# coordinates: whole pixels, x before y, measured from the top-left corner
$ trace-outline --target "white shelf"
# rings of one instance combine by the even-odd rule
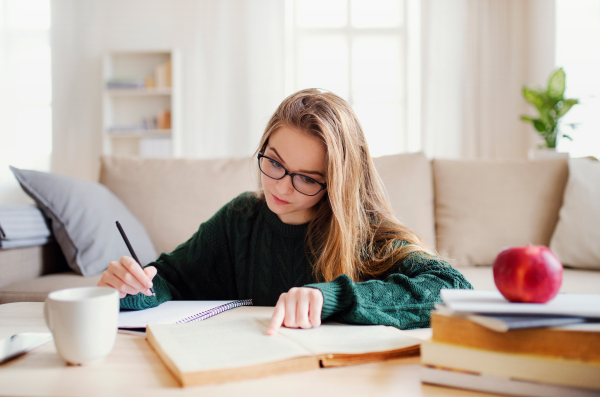
[[[120,89],[106,88],[105,91],[108,94],[112,96],[167,96],[172,95],[172,88],[154,88],[132,89]]]
[[[106,52],[104,56],[102,77],[103,115],[102,133],[103,139],[103,151],[104,155],[122,154],[146,156],[177,157],[181,155],[181,63],[179,51],[174,49],[144,50],[133,49]],[[112,88],[107,85],[108,82],[136,83],[143,82],[151,86],[151,88]],[[170,130],[167,118],[166,124],[160,124],[165,111],[170,111]],[[143,129],[143,125],[150,127],[155,125],[167,127],[166,129]],[[110,129],[117,126],[131,126],[133,129]]]

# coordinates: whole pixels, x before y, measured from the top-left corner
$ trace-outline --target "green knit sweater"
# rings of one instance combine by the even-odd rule
[[[162,253],[155,262],[148,264],[157,267],[158,273],[153,280],[156,296],[129,295],[120,300],[123,309],[147,309],[169,300],[225,300],[252,299],[255,306],[274,306],[280,295],[293,287],[310,287],[319,289],[323,293],[324,301],[321,318],[356,324],[381,324],[407,329],[429,326],[430,311],[440,299],[439,291],[443,288],[472,288],[469,282],[457,271],[445,262],[427,257],[419,253],[413,253],[380,278],[362,282],[354,282],[347,276],[343,275],[328,283],[316,283],[305,249],[306,225],[286,225],[268,208],[267,204],[252,193],[244,193],[227,204],[199,228],[193,236],[170,253]]]

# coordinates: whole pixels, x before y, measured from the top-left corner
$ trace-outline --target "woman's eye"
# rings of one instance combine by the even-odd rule
[[[270,163],[272,167],[276,168],[280,168],[281,166],[282,165],[277,162],[273,160],[269,160]]]
[[[311,178],[310,177],[302,176],[302,182],[306,184],[316,184],[317,182]]]

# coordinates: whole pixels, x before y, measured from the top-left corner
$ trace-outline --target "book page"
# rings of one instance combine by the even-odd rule
[[[280,333],[303,346],[315,355],[334,354],[357,354],[390,351],[418,345],[422,342],[420,339],[409,336],[402,331],[393,327],[366,325],[350,325],[335,323],[325,323],[318,327],[310,329],[302,329],[280,328]],[[268,325],[268,320],[262,320],[265,324]]]
[[[270,336],[266,334],[267,326],[254,318],[230,319],[222,320],[215,318],[209,321],[184,324],[150,324],[149,328],[162,349],[171,359],[182,373],[186,373],[249,366],[306,356],[311,356],[310,352],[292,341],[281,335]]]
[[[234,301],[167,301],[156,307],[144,310],[126,311],[120,311],[119,316],[118,328],[145,328],[147,324],[152,323],[167,324],[171,324],[198,313],[206,311]]]

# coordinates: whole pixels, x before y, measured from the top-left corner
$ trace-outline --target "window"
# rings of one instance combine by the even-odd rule
[[[49,34],[50,24],[50,0],[0,0],[0,191],[0,203],[6,203],[23,201],[23,195],[7,165],[46,171],[50,169],[50,159],[52,147],[51,123],[51,89],[50,38]]]
[[[573,138],[573,143],[565,139],[559,141],[558,150],[564,152],[569,152],[572,157],[594,156],[600,159],[600,104],[600,5],[597,0],[556,0],[556,65],[564,68],[566,75],[566,97],[579,99],[581,104],[574,106],[564,118],[563,124],[577,123],[577,127],[573,132],[564,127],[563,131]]]
[[[355,111],[362,125],[373,156],[387,155],[409,150],[409,139],[407,135],[407,78],[406,67],[407,63],[406,4],[404,0],[291,0],[289,4],[288,23],[288,93],[305,88],[323,88],[331,91],[348,101]]]

